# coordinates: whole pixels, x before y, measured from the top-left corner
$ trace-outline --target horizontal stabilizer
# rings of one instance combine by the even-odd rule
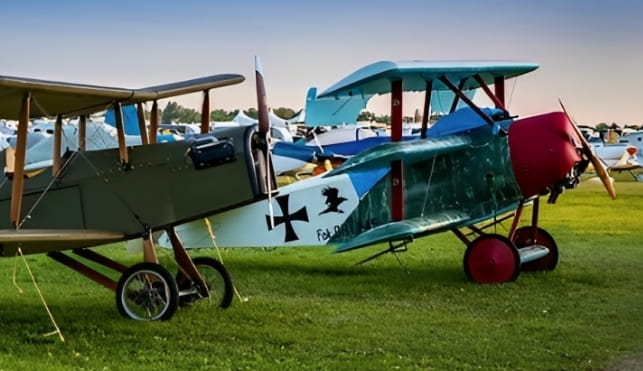
[[[385,241],[393,241],[435,233],[460,226],[464,222],[470,220],[470,216],[465,213],[458,211],[453,210],[443,212],[386,224],[373,228],[364,232],[347,242],[338,245],[334,252],[343,252],[374,244]]]
[[[120,241],[126,237],[121,233],[109,231],[80,229],[76,230],[44,229],[23,229],[19,230],[12,229],[8,230],[0,230],[0,256],[15,256],[19,247],[25,255],[29,254],[42,253],[57,250],[63,250],[93,246]]]
[[[408,164],[430,159],[435,156],[464,148],[471,144],[470,138],[461,136],[455,136],[453,137],[443,137],[438,139],[414,140],[399,142],[386,143],[367,149],[350,159],[341,166],[326,174],[325,176],[331,176],[358,170],[372,169],[382,167],[389,166],[392,161],[401,160]]]

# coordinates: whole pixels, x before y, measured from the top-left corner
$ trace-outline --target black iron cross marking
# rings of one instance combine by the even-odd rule
[[[286,233],[285,236],[285,242],[295,241],[299,239],[292,225],[292,221],[303,221],[307,222],[309,221],[305,205],[293,214],[289,214],[289,194],[275,198],[282,212],[283,216],[274,216],[274,225],[275,227],[281,224],[285,224]],[[268,230],[272,230],[270,216],[266,214],[266,221],[268,226]]]

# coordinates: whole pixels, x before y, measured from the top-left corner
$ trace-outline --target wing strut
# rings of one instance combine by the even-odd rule
[[[61,168],[62,160],[61,156],[62,138],[62,116],[58,115],[55,122],[54,129],[54,138],[52,160],[53,160],[52,167],[52,176],[56,177]]]
[[[457,109],[458,104],[460,96],[459,94],[456,94],[453,100],[452,105],[450,108],[449,112],[452,113]],[[464,87],[465,84],[467,80],[467,78],[463,78],[460,82],[458,87],[457,88],[458,91],[461,91]]]
[[[427,80],[426,83],[425,96],[425,100],[423,109],[423,113],[421,131],[421,139],[425,139],[427,135],[428,124],[430,117],[430,108],[431,100],[432,86],[433,80]]]
[[[86,147],[86,126],[87,116],[85,115],[80,115],[79,117],[78,130],[78,150],[85,151]]]
[[[137,115],[139,128],[139,132],[141,137],[141,143],[144,145],[149,144],[148,133],[147,133],[145,117],[144,113],[143,104],[139,102],[138,104],[137,102]]]
[[[403,167],[402,160],[394,160],[391,164],[391,183],[392,195],[391,199],[392,221],[400,221],[404,219],[405,212],[404,209],[404,188]],[[403,99],[403,80],[392,81],[391,98],[391,142],[398,142],[402,140],[402,129],[403,111],[402,107]]]
[[[27,136],[27,130],[29,122],[30,112],[31,94],[29,91],[23,98],[17,133],[16,149],[15,153],[11,203],[10,216],[12,224],[18,229],[20,220],[24,182],[24,168],[26,152]]]
[[[115,118],[117,131],[119,150],[121,165],[125,168],[129,163],[128,153],[126,148],[125,135],[124,124],[122,112],[122,106],[120,102],[115,102],[114,105]]]
[[[496,107],[504,110],[507,111],[505,107],[504,108],[504,103],[493,93],[485,82],[479,74],[475,74],[477,75],[474,75],[474,79],[478,82],[480,86],[491,100],[493,101]],[[503,81],[504,83],[504,80],[500,80]]]
[[[210,118],[210,105],[209,90],[203,90],[203,98],[201,114],[201,134],[207,134],[210,130],[209,126]]]
[[[477,106],[463,93],[461,89],[457,87],[452,83],[444,76],[440,76],[440,81],[452,91],[461,99],[475,112],[495,131],[496,129],[502,135],[506,135],[506,131],[498,126],[492,119]]]
[[[158,105],[157,100],[154,100],[152,104],[151,114],[150,118],[149,135],[149,143],[156,143],[157,141],[157,133],[159,121],[158,112]]]
[[[494,81],[495,95],[499,100],[502,104],[503,108],[505,105],[505,77],[503,76],[497,76]]]

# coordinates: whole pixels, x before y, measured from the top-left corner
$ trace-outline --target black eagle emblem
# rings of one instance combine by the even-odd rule
[[[327,208],[319,213],[320,215],[331,212],[342,213],[344,211],[338,208],[340,204],[347,200],[347,198],[339,196],[339,189],[332,187],[327,187],[322,190],[322,195],[326,197],[325,203],[327,206]]]

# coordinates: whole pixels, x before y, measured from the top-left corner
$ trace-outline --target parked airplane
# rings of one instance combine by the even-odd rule
[[[614,143],[605,143],[599,138],[593,138],[588,141],[596,154],[601,160],[609,172],[613,171],[618,172],[627,171],[633,176],[635,180],[639,180],[633,171],[643,168],[643,164],[639,163],[637,155],[639,151],[637,147],[631,144],[626,140],[621,141]]]
[[[116,292],[116,304],[121,314],[129,318],[149,320],[170,319],[180,302],[206,298],[223,307],[229,306],[232,298],[232,282],[226,269],[215,259],[191,259],[174,233],[173,226],[267,197],[273,180],[266,157],[266,128],[243,127],[231,128],[217,136],[204,136],[193,140],[168,143],[156,143],[158,120],[157,100],[173,96],[202,91],[204,95],[203,105],[202,132],[209,131],[209,90],[242,82],[245,77],[235,74],[223,74],[140,89],[127,89],[0,76],[0,118],[19,120],[15,156],[0,156],[0,166],[6,166],[5,177],[0,184],[0,216],[0,229],[0,257],[42,253]],[[31,117],[55,117],[53,165],[34,174],[25,171],[27,127]],[[86,119],[89,114],[110,108],[114,108],[119,148],[85,151]],[[127,267],[86,247],[139,238],[145,239],[142,263]],[[176,277],[159,264],[150,238],[152,231],[165,230],[171,237],[175,257],[180,269]],[[137,104],[142,146],[126,146],[121,105]],[[62,119],[80,116],[78,146],[61,156]],[[74,254],[98,263],[121,274],[118,282],[73,258],[62,250],[71,250]],[[152,101],[150,129],[146,131],[142,103]]]
[[[382,242],[388,242],[387,252],[403,251],[414,238],[450,230],[465,243],[464,270],[471,280],[479,282],[504,282],[514,280],[521,270],[553,270],[558,262],[558,247],[551,235],[538,225],[540,195],[548,195],[548,202],[555,202],[564,189],[574,187],[589,163],[604,171],[589,145],[564,112],[554,112],[517,120],[505,108],[504,92],[505,80],[536,70],[536,64],[500,62],[384,62],[364,66],[316,96],[317,101],[331,101],[340,109],[353,100],[391,92],[391,142],[375,146],[356,155],[339,167],[323,175],[311,178],[280,188],[272,199],[262,200],[209,217],[219,247],[333,245],[338,253]],[[402,141],[403,91],[426,91],[421,140]],[[427,130],[431,91],[448,90],[456,94],[450,113]],[[186,246],[199,247],[212,245],[203,221],[195,221],[176,228]],[[481,222],[496,219],[507,213],[513,213],[513,223],[507,235],[489,234],[475,226]],[[465,92],[479,87],[494,103],[496,107],[484,108],[475,105]],[[526,204],[533,204],[532,224],[518,228],[521,213]],[[616,197],[606,173],[599,173],[610,195]],[[471,241],[463,230],[470,230],[479,236]],[[455,110],[460,99],[468,107]],[[248,224],[253,226],[252,233],[248,233]]]

